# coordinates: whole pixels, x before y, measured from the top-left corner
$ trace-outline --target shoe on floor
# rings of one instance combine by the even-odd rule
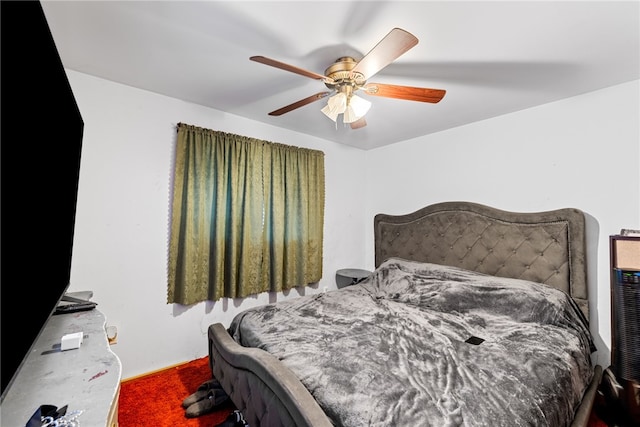
[[[247,425],[246,421],[245,421],[241,412],[242,411],[236,410],[230,414],[228,416],[222,423],[216,425],[215,427],[236,427],[243,426]]]
[[[224,404],[229,400],[229,396],[222,390],[218,389],[213,389],[208,391],[206,397],[203,398],[190,405],[186,410],[185,415],[188,418],[193,418],[212,412]]]
[[[199,386],[197,390],[205,390],[218,389],[222,389],[222,387],[218,380],[214,378],[211,379],[204,382]]]
[[[216,378],[203,382],[198,388],[197,391],[185,398],[182,403],[182,407],[186,409],[193,404],[207,397],[209,391],[216,389],[222,390],[222,387]]]
[[[184,399],[182,403],[182,407],[186,409],[197,402],[208,397],[210,391],[208,390],[198,390]]]

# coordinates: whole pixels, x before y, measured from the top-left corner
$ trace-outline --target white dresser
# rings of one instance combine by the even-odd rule
[[[35,411],[43,404],[53,405],[59,408],[68,405],[67,413],[78,410],[83,411],[78,420],[81,427],[113,427],[118,425],[117,416],[117,408],[121,377],[121,363],[117,356],[111,351],[105,331],[106,321],[104,316],[97,308],[92,310],[56,315],[51,317],[7,392],[0,407],[0,425],[10,427],[24,427]],[[83,340],[80,348],[61,351],[61,339],[65,334],[82,332]]]

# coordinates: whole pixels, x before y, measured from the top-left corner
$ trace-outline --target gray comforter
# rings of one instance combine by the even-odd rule
[[[569,424],[592,375],[590,356],[593,344],[581,311],[565,293],[539,283],[488,276],[457,268],[408,261],[395,258],[385,262],[364,282],[335,291],[302,297],[246,310],[235,317],[228,331],[240,345],[261,348],[276,356],[297,375],[336,426],[564,426]]]

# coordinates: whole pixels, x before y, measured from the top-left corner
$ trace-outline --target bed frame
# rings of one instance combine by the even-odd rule
[[[496,276],[516,278],[544,283],[564,291],[574,299],[588,320],[589,309],[586,277],[585,222],[584,215],[580,210],[569,208],[533,213],[509,212],[470,202],[445,202],[428,206],[409,214],[401,215],[377,214],[374,219],[375,247],[375,267],[390,257],[455,266]],[[312,396],[292,372],[275,357],[260,349],[242,347],[232,339],[223,325],[217,322],[208,328],[209,358],[212,375],[219,380],[235,405],[243,414],[252,427],[266,426],[327,427],[333,425]],[[570,427],[587,426],[602,373],[601,366],[595,365],[593,379]]]

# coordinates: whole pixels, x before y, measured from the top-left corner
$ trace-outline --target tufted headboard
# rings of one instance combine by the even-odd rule
[[[459,267],[495,276],[515,278],[543,283],[564,291],[574,299],[588,320],[588,302],[585,254],[585,216],[579,209],[569,208],[543,212],[529,213],[509,212],[470,202],[444,202],[425,207],[412,213],[401,215],[377,214],[374,219],[375,249],[375,267],[392,256],[411,260]]]

